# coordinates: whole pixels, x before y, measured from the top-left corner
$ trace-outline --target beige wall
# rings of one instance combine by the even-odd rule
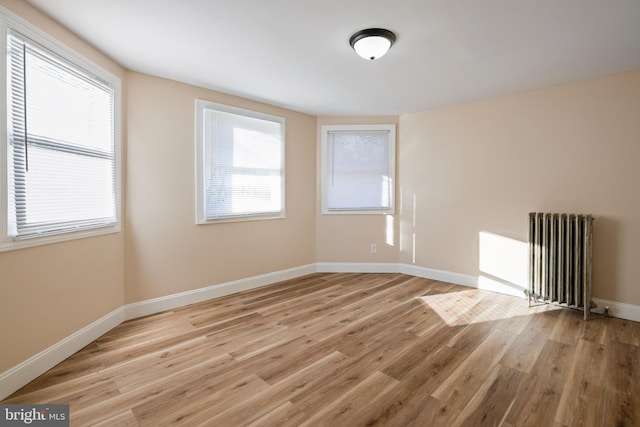
[[[63,339],[123,305],[124,299],[124,244],[123,233],[108,235],[0,253],[0,338],[2,342],[0,353],[0,373],[23,361]],[[0,0],[0,5],[33,24],[120,78],[124,77],[124,70],[97,51],[22,1]],[[123,150],[127,147],[123,138]]]
[[[403,213],[400,217],[402,233],[401,262],[475,276],[494,276],[499,279],[502,273],[481,271],[479,264],[481,257],[493,257],[505,267],[522,265],[522,259],[511,259],[527,239],[527,214],[531,211],[592,213],[597,217],[594,226],[594,297],[640,305],[640,198],[638,194],[640,173],[640,71],[404,116],[400,117],[399,177],[403,202]],[[479,246],[480,231],[505,238],[497,253],[490,253],[492,248]]]
[[[336,263],[345,262],[396,263],[398,259],[398,247],[396,215],[347,215],[321,214],[321,196],[322,176],[319,172],[316,187],[317,196],[316,201],[317,206],[316,235],[317,242],[316,251],[316,261]],[[319,117],[317,121],[317,167],[320,172],[321,152],[321,125],[361,124],[398,124],[398,116],[381,117]],[[378,252],[372,254],[369,247],[375,242]],[[396,151],[400,141],[396,141]]]
[[[313,263],[315,259],[315,151],[316,121],[314,117],[167,80],[131,72],[128,76],[128,167],[126,249],[126,302],[130,303]],[[195,98],[203,99],[284,117],[286,121],[286,218],[282,219],[201,225],[195,225]]]

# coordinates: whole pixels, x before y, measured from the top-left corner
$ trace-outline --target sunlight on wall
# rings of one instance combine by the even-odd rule
[[[394,227],[394,223],[395,223],[393,215],[385,215],[386,227],[386,244],[390,246],[394,246],[395,242]]]
[[[412,251],[411,249],[412,257],[412,263],[415,264],[416,262],[416,234],[415,231],[412,235]]]
[[[416,259],[416,235],[415,231],[417,215],[417,197],[415,193],[413,194],[412,203],[413,210],[412,217],[412,226],[414,231],[412,234],[412,247],[411,251],[412,255],[412,263],[414,263],[415,265]]]
[[[519,296],[522,296],[524,290],[528,288],[528,243],[489,232],[483,231],[479,233],[479,269],[481,273],[478,278],[478,288]]]
[[[398,238],[399,248],[400,252],[404,251],[405,247],[404,246],[404,236],[403,234],[404,230],[403,211],[404,213],[403,198],[403,189],[404,188],[400,187],[399,198],[399,208],[398,212],[399,224]]]
[[[400,220],[399,225],[399,243],[400,251],[406,253],[411,253],[411,262],[415,264],[416,260],[416,232],[415,232],[417,216],[417,197],[415,193],[411,195],[411,203],[412,201],[411,210],[412,216],[411,223],[405,219],[404,213],[406,208],[404,204],[406,194],[401,186],[400,191],[399,216]],[[407,214],[409,213],[407,208]]]

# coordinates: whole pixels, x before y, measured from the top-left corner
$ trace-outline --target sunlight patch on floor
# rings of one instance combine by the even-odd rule
[[[529,307],[526,299],[497,294],[488,296],[486,291],[475,289],[416,297],[436,312],[445,323],[450,326],[464,325],[506,319],[534,314],[542,312],[561,309],[559,306],[543,304]]]

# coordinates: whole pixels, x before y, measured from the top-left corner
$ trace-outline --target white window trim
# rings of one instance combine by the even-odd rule
[[[396,175],[395,169],[396,159],[396,124],[361,124],[359,125],[321,125],[321,138],[322,142],[321,153],[321,168],[322,192],[321,200],[322,204],[321,213],[324,215],[351,215],[355,214],[360,215],[391,215],[395,214],[395,197]],[[331,131],[379,131],[384,130],[389,131],[389,141],[390,173],[393,179],[391,187],[390,204],[390,209],[346,209],[332,210],[328,209],[328,181],[327,177],[328,165],[328,136]]]
[[[2,169],[0,176],[0,252],[5,251],[113,233],[121,232],[121,83],[120,79],[26,21],[0,6],[0,68],[4,77],[0,85],[0,102],[5,113],[0,114],[0,162]],[[8,140],[6,107],[7,103],[7,31],[8,27],[15,30],[68,61],[94,74],[109,83],[114,88],[114,150],[115,172],[116,223],[102,227],[76,231],[67,231],[55,234],[15,239],[8,235],[7,223],[8,207],[8,189],[7,162]]]
[[[286,139],[285,118],[213,102],[201,99],[196,99],[195,106],[195,123],[196,127],[195,150],[196,154],[195,159],[196,163],[195,167],[196,177],[196,224],[200,225],[232,222],[279,219],[285,218],[285,208],[286,204],[285,195],[286,182],[285,175],[286,169],[285,165]],[[282,141],[281,158],[281,210],[277,213],[267,213],[245,214],[215,219],[207,219],[205,209],[205,185],[204,181],[205,169],[204,146],[203,140],[204,136],[204,117],[203,113],[204,109],[210,109],[260,119],[279,122],[281,125],[281,137]]]

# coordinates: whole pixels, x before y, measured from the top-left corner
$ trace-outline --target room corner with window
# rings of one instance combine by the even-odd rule
[[[2,231],[0,251],[118,231],[120,227],[119,127],[118,122],[120,80],[80,57],[63,46],[18,21],[9,20],[3,39],[6,56],[7,85],[4,114],[2,118],[6,132],[2,137],[2,195]]]
[[[284,217],[284,172],[285,122],[283,118],[201,100],[196,100],[196,180],[197,184],[196,207],[196,223],[201,224],[216,222],[280,218]]]
[[[322,214],[394,214],[395,200],[395,142],[396,126],[392,124],[369,124],[367,125],[325,125],[321,126],[322,148]]]
[[[216,2],[212,1],[0,0],[0,335],[0,427],[47,413],[55,425],[88,426],[276,426],[441,425],[640,426],[640,200],[637,196],[640,167],[640,1],[585,2],[580,0],[496,3],[411,2],[382,8],[364,0],[352,0],[339,9],[320,2]]]

